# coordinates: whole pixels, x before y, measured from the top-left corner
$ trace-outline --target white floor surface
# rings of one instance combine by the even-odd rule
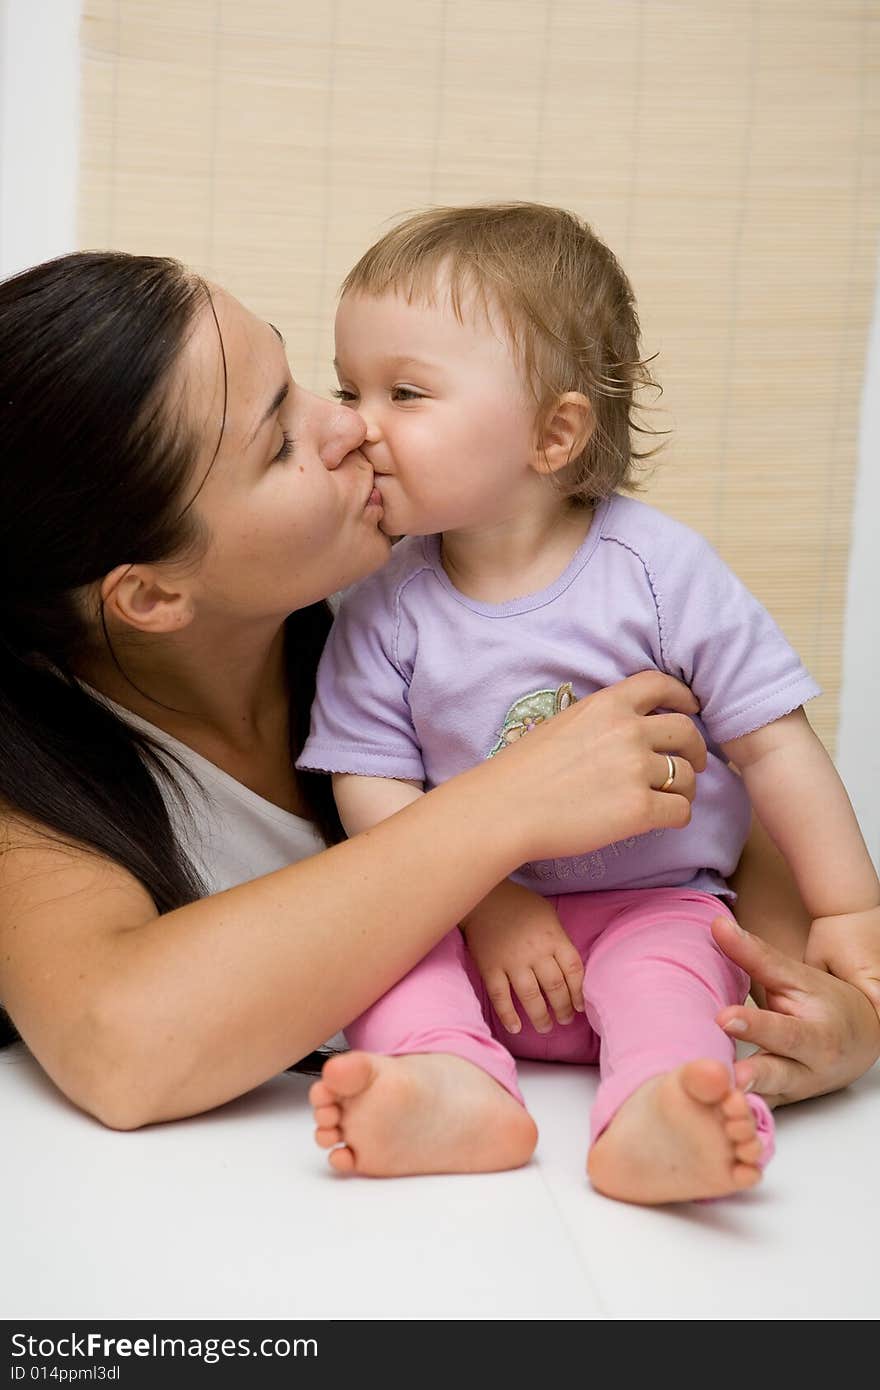
[[[556,1065],[520,1064],[521,1086],[542,1133],[538,1153],[526,1169],[501,1175],[380,1181],[338,1179],[312,1142],[306,1078],[286,1074],[212,1115],[128,1134],[109,1132],[65,1103],[21,1047],[0,1054],[2,1241],[0,1315],[8,1319],[353,1318],[374,1320],[533,1319],[875,1319],[880,1313],[880,1279],[876,1256],[880,1231],[880,1066],[845,1092],[778,1112],[778,1154],[758,1191],[724,1201],[651,1211],[614,1203],[591,1192],[583,1174],[587,1113],[596,1084],[592,1072]]]

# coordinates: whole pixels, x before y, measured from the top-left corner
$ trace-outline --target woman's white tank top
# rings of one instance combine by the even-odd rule
[[[183,774],[171,763],[179,795],[162,779],[158,781],[174,831],[197,872],[208,896],[297,862],[325,848],[325,844],[312,823],[269,802],[169,734],[96,691],[92,692],[132,725],[147,734],[160,749],[167,749],[185,770]],[[335,1050],[345,1049],[348,1043],[340,1031],[324,1045]]]
[[[95,691],[119,716],[148,735],[160,749],[166,749],[186,771],[182,774],[171,760],[169,764],[180,795],[162,779],[158,781],[175,832],[209,895],[232,887],[299,861],[323,849],[325,844],[312,823],[269,802],[169,734]]]
[[[326,848],[312,822],[288,812],[259,796],[183,743],[83,682],[91,696],[110,707],[119,717],[149,736],[158,749],[172,755],[173,786],[160,777],[156,780],[167,809],[174,832],[196,870],[208,896],[286,867]],[[336,1051],[347,1048],[346,1038],[340,1031],[324,1045]]]

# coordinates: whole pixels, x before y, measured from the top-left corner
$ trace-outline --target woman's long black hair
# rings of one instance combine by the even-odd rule
[[[61,840],[78,842],[124,867],[145,886],[161,914],[192,901],[205,892],[172,829],[159,781],[174,776],[149,740],[90,694],[74,677],[74,656],[94,639],[80,593],[122,563],[152,563],[189,551],[201,540],[197,520],[187,503],[199,441],[170,415],[167,403],[173,369],[209,293],[202,281],[174,260],[109,252],[68,254],[0,283],[0,801],[11,814],[38,822]],[[287,621],[286,646],[291,704],[291,756],[296,758],[306,738],[317,664],[332,617],[325,602],[295,612]],[[329,843],[343,838],[327,777],[299,774],[313,820]],[[14,1026],[0,1009],[0,1046],[17,1038]]]

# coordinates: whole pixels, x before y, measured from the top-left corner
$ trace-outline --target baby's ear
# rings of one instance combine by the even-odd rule
[[[532,465],[538,473],[555,473],[564,468],[581,454],[589,441],[593,432],[595,422],[591,404],[587,396],[577,392],[567,392],[557,398],[545,414],[539,427],[535,457]]]

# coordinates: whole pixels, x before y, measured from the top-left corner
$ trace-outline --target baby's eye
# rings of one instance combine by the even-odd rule
[[[423,395],[411,388],[400,386],[393,388],[392,395],[393,399],[403,401],[411,401],[424,399]]]
[[[329,395],[334,398],[345,403],[350,403],[356,399],[356,393],[343,388],[337,388],[331,387]]]

